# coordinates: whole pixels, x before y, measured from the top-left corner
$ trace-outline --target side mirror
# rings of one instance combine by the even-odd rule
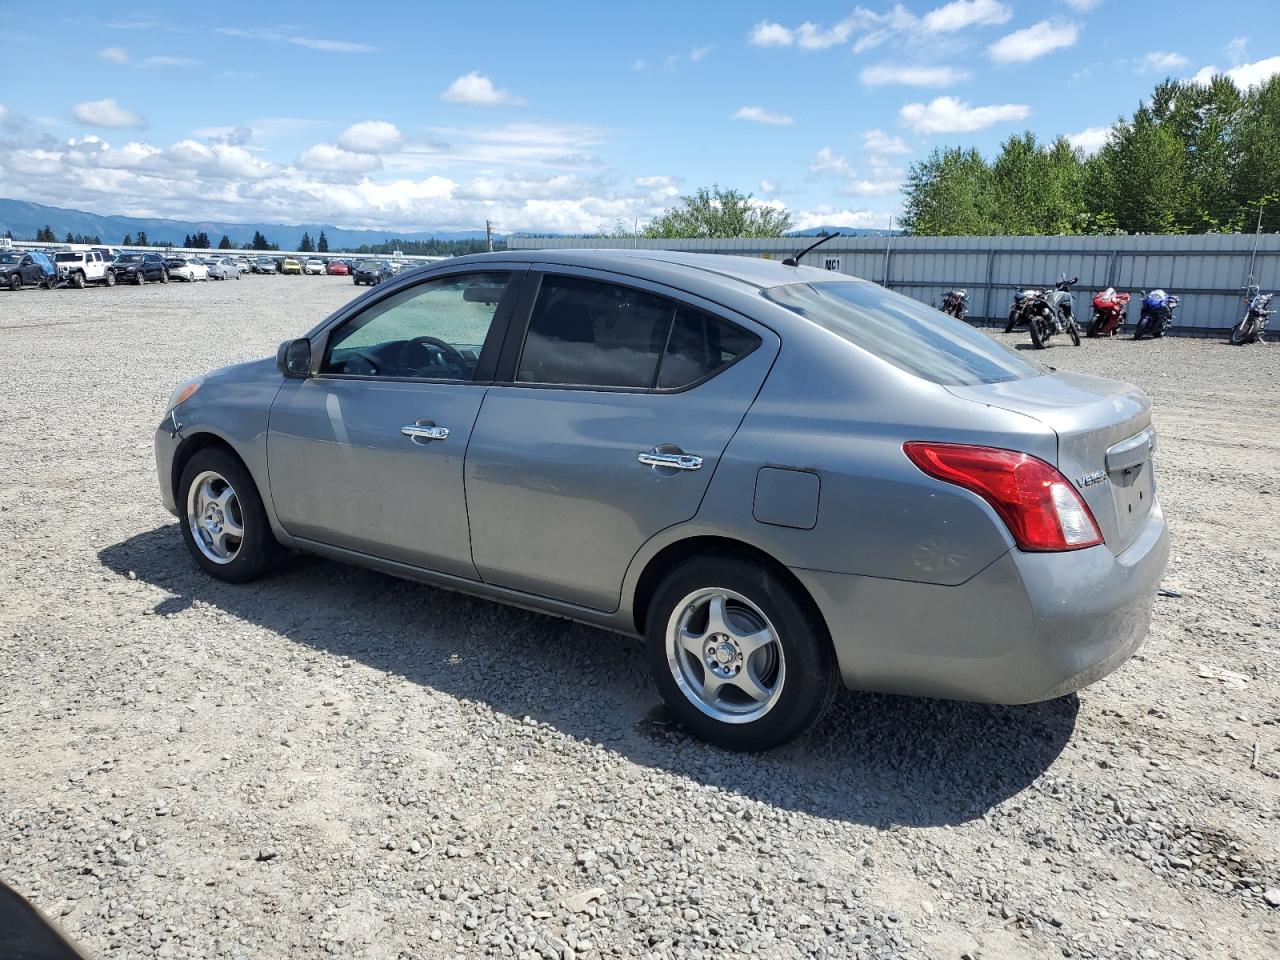
[[[281,373],[290,378],[305,378],[310,375],[311,365],[311,345],[309,339],[304,337],[286,341],[281,344],[277,351],[276,364]]]

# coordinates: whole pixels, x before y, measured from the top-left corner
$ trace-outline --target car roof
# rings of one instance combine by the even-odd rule
[[[441,262],[450,264],[496,260],[591,268],[659,280],[668,280],[673,272],[716,285],[728,283],[761,289],[801,282],[857,280],[847,275],[807,266],[789,267],[780,261],[746,256],[696,253],[650,249],[534,249],[468,255]]]

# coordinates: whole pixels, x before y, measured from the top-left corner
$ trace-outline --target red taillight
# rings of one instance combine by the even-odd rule
[[[963,487],[984,498],[1003,519],[1020,548],[1029,551],[1060,551],[1080,549],[1102,543],[1102,538],[1091,511],[1064,476],[1049,463],[1021,452],[983,446],[922,442],[906,442],[903,451],[920,470],[936,479]]]

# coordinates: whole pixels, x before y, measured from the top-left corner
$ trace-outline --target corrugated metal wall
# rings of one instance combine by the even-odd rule
[[[1063,273],[1079,277],[1077,311],[1086,311],[1093,292],[1109,286],[1135,293],[1160,286],[1184,298],[1176,329],[1184,332],[1225,330],[1238,320],[1255,240],[1254,235],[1203,235],[1195,236],[997,237],[865,237],[832,239],[804,259],[805,264],[834,267],[846,273],[879,282],[912,297],[936,304],[945,290],[961,286],[969,291],[971,320],[1003,323],[1014,288],[1051,285]],[[817,238],[649,240],[511,237],[507,245],[513,249],[578,248],[645,248],[783,258]],[[1266,234],[1257,239],[1256,280],[1267,290],[1280,287],[1280,234]]]

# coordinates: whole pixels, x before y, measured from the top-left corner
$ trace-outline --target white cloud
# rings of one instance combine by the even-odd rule
[[[1008,6],[995,0],[954,0],[925,14],[923,18],[923,24],[926,29],[934,33],[955,31],[972,25],[996,25],[1005,23],[1012,17],[1012,11]]]
[[[1261,84],[1280,72],[1280,55],[1249,63],[1242,64],[1226,70],[1220,70],[1214,66],[1203,67],[1192,77],[1191,82],[1206,86],[1216,75],[1224,75],[1231,79],[1239,89],[1244,90]]]
[[[903,106],[899,113],[899,121],[920,134],[939,133],[962,133],[980,130],[998,123],[1023,119],[1030,114],[1029,106],[1018,104],[1006,104],[973,107],[955,97],[943,96],[935,99],[928,104],[910,103]]]
[[[759,189],[762,194],[776,194],[778,191],[778,182],[766,178],[760,180]]]
[[[5,122],[9,117],[9,110],[7,106],[1,103],[0,104],[0,122]]]
[[[295,29],[287,27],[245,28],[221,27],[214,31],[226,36],[292,44],[298,46],[323,52],[352,53],[366,53],[375,52],[377,48],[367,44],[356,42],[318,38],[298,33]]]
[[[911,148],[900,137],[889,135],[884,130],[872,129],[865,132],[863,136],[863,148],[873,154],[908,154],[912,152]]]
[[[138,128],[147,126],[146,119],[134,111],[121,107],[112,97],[99,100],[80,103],[73,106],[72,113],[76,120],[87,125],[110,128]]]
[[[381,153],[394,149],[400,145],[404,139],[400,130],[393,123],[377,120],[371,120],[355,124],[347,128],[337,139],[338,146],[347,151],[362,153]]]
[[[306,170],[345,172],[351,173],[370,172],[380,169],[382,164],[377,154],[351,151],[330,144],[322,143],[308,148],[298,157],[297,165]]]
[[[827,28],[808,20],[793,29],[776,22],[766,21],[757,23],[748,35],[749,44],[765,47],[794,45],[806,50],[819,50],[847,42],[858,25],[859,11]]]
[[[1062,0],[1065,4],[1074,9],[1081,12],[1087,12],[1099,6],[1102,0]]]
[[[108,47],[101,50],[98,55],[100,59],[121,65],[129,63],[129,56],[126,50],[120,47]]]
[[[1176,52],[1160,51],[1153,51],[1146,54],[1139,63],[1139,69],[1145,72],[1153,73],[1170,71],[1186,66],[1189,62],[1188,58]]]
[[[808,168],[813,172],[845,172],[848,168],[847,157],[835,154],[831,147],[824,145],[818,152]]]
[[[827,206],[818,207],[799,211],[793,214],[793,227],[800,231],[822,226],[833,226],[872,229],[887,229],[892,214],[886,212],[866,210],[839,209]]]
[[[508,90],[497,88],[490,78],[475,71],[457,77],[441,94],[441,99],[449,102],[485,106],[510,105],[522,105],[525,101],[517,97]]]
[[[913,65],[884,63],[865,67],[860,74],[861,82],[866,86],[900,85],[924,87],[946,87],[968,79],[970,74],[953,67],[942,65]]]
[[[1244,58],[1249,40],[1248,36],[1239,36],[1232,39],[1227,45],[1226,50],[1228,57],[1234,65],[1242,62]]]
[[[1090,127],[1076,133],[1070,134],[1066,137],[1072,147],[1083,150],[1085,154],[1090,155],[1097,152],[1107,142],[1111,127]]]
[[[184,57],[159,55],[147,57],[137,62],[140,67],[182,67],[193,66],[199,62],[195,59]]]
[[[866,178],[854,178],[844,187],[839,190],[840,194],[855,196],[883,196],[897,193],[902,187],[902,171],[895,168],[873,171],[873,176]]]
[[[1072,23],[1044,20],[1029,27],[1015,31],[1003,37],[988,47],[988,55],[995,63],[1022,63],[1031,61],[1056,50],[1072,47],[1078,40],[1080,31],[1078,26]]]
[[[711,53],[714,48],[715,44],[708,45],[691,49],[688,55],[688,59],[692,62],[696,63],[702,61]]]
[[[733,118],[748,120],[760,123],[776,125],[789,125],[793,123],[793,118],[788,115],[773,111],[757,106],[744,106],[733,114]]]

